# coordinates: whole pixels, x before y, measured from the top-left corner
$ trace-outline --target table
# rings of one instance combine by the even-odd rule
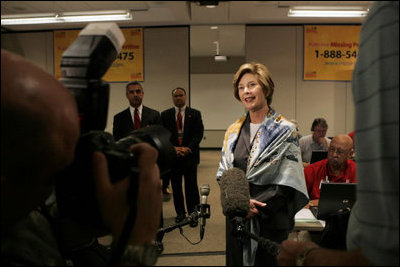
[[[325,226],[325,221],[319,220],[315,218],[315,217],[309,209],[305,208],[304,208],[295,214],[295,225],[293,230],[296,231],[303,231],[301,230],[308,231],[323,231],[323,230]]]

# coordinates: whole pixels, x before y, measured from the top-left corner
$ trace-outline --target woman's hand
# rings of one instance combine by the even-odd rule
[[[250,210],[247,216],[245,217],[248,218],[248,219],[258,214],[259,214],[259,209],[258,211],[257,206],[261,207],[265,207],[267,204],[256,200],[254,199],[250,199]]]

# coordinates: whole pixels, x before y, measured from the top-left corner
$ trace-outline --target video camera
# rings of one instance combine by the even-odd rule
[[[130,135],[116,142],[111,134],[104,131],[107,119],[109,96],[109,84],[103,81],[102,77],[116,58],[121,49],[125,39],[121,31],[115,23],[91,23],[80,32],[78,37],[67,50],[63,53],[61,63],[62,78],[60,80],[68,89],[76,99],[80,118],[81,135],[76,148],[74,162],[56,178],[56,194],[60,215],[69,217],[96,230],[100,235],[110,232],[103,224],[96,197],[92,171],[92,155],[94,151],[100,151],[106,155],[111,181],[115,182],[128,176],[132,177],[128,193],[128,197],[133,208],[137,202],[138,175],[140,171],[137,164],[137,157],[129,149],[131,145],[143,142],[149,143],[158,150],[158,164],[161,174],[168,172],[173,163],[176,154],[173,146],[170,142],[170,132],[162,126],[150,126],[133,131]]]

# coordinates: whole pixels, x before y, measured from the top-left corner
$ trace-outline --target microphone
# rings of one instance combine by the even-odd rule
[[[204,214],[206,207],[207,203],[207,199],[210,191],[210,187],[209,184],[202,184],[200,188],[201,200],[200,211],[201,213],[199,214]],[[200,238],[202,239],[204,235],[206,220],[205,216],[201,216],[200,221]]]
[[[275,242],[263,237],[260,237],[250,232],[245,229],[245,218],[250,209],[250,201],[249,184],[244,172],[240,169],[235,167],[224,171],[220,180],[221,198],[221,202],[223,210],[223,214],[228,217],[233,226],[232,235],[239,239],[241,241],[251,238],[257,241],[262,248],[272,255],[276,255],[279,253],[280,245]]]
[[[250,209],[250,204],[249,185],[245,176],[245,173],[240,169],[235,167],[225,171],[222,175],[220,180],[221,198],[221,202],[223,210],[223,215],[231,217],[245,217],[248,213]]]
[[[160,254],[163,250],[163,246],[162,241],[164,234],[170,232],[175,229],[179,228],[181,233],[186,239],[188,241],[193,245],[195,245],[202,241],[204,235],[206,222],[206,218],[210,218],[210,205],[206,203],[210,190],[209,184],[202,184],[200,188],[201,199],[200,204],[196,204],[196,210],[190,214],[190,216],[184,220],[174,225],[170,226],[166,228],[162,228],[158,229],[156,239],[156,243]],[[194,221],[198,222],[197,221],[200,216],[200,240],[195,243],[192,242],[187,238],[183,235],[181,227],[190,224]]]

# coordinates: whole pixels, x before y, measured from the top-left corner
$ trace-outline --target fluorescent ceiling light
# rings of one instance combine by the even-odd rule
[[[117,10],[113,11],[103,11],[81,12],[50,13],[44,14],[32,14],[10,15],[1,15],[1,25],[18,25],[37,24],[62,23],[85,22],[115,21],[121,21],[132,20],[132,14],[130,11],[122,10]]]
[[[365,17],[370,10],[362,7],[340,7],[334,6],[336,7],[330,6],[294,6],[289,9],[288,13],[288,17]]]
[[[228,60],[227,56],[217,55],[214,56],[214,61],[217,62],[226,62]]]

